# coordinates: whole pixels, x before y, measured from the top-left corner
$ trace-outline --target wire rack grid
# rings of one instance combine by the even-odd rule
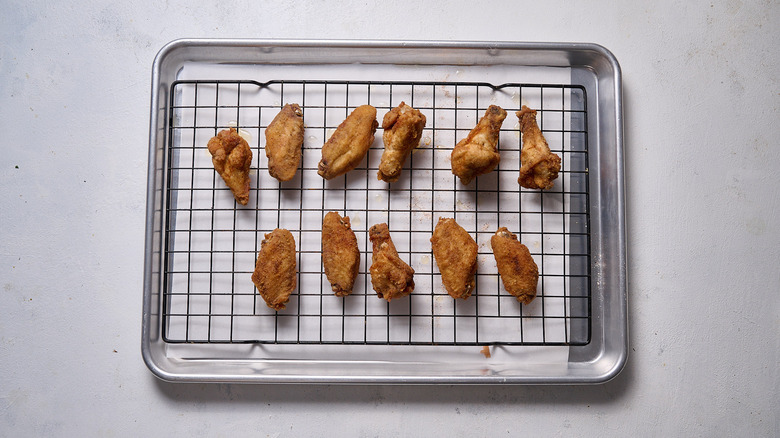
[[[584,87],[562,84],[502,84],[464,82],[280,81],[189,80],[172,83],[169,113],[165,261],[162,331],[166,343],[351,344],[419,345],[584,345],[590,341],[590,237],[588,192],[587,101]],[[428,119],[420,145],[408,158],[399,182],[388,184],[375,178],[382,151],[382,128],[363,162],[348,174],[326,182],[316,173],[320,147],[353,108],[367,103],[377,107],[379,118],[402,101],[422,111]],[[444,290],[429,241],[439,217],[453,217],[477,240],[479,266],[473,296],[467,300],[452,300]],[[298,285],[284,311],[274,312],[258,296],[250,279],[262,236],[277,227],[292,231],[297,245]],[[508,111],[499,142],[501,161],[497,169],[465,186],[451,174],[449,157],[456,142],[465,137],[491,103]],[[343,299],[332,294],[321,264],[321,223],[328,210],[349,216],[361,250],[361,265],[353,293]],[[552,150],[562,157],[562,170],[551,191],[522,190],[517,183],[521,140],[515,113],[523,103],[538,111],[538,122]],[[528,246],[540,270],[537,298],[529,305],[521,305],[502,288],[490,247],[490,238],[499,226],[506,226]],[[298,103],[304,112],[305,136],[301,166],[292,181],[280,183],[268,175],[263,131],[285,103]],[[373,292],[370,279],[371,247],[367,229],[385,221],[401,257],[415,269],[415,290],[409,297],[386,303]],[[215,170],[205,144],[220,130],[235,126],[253,148],[252,187],[248,206],[239,206]]]

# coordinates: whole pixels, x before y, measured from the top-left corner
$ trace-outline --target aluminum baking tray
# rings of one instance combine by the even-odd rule
[[[145,258],[142,355],[153,374],[168,381],[283,383],[601,383],[619,374],[627,358],[627,332],[621,76],[618,62],[608,50],[595,44],[533,43],[262,40],[176,40],[162,48],[153,65]],[[382,147],[381,127],[365,161],[345,176],[326,182],[316,174],[320,146],[350,111],[363,103],[377,107],[379,117],[403,100],[422,111],[428,120],[420,147],[411,155],[398,182],[387,184],[375,178]],[[445,292],[431,253],[429,239],[438,217],[454,217],[479,243],[477,286],[471,299],[454,301]],[[298,284],[286,309],[275,313],[258,298],[250,278],[262,234],[278,227],[290,229],[297,243]],[[499,146],[502,157],[498,169],[464,186],[449,172],[449,156],[455,143],[466,135],[490,104],[500,105],[510,113],[502,128]],[[361,266],[353,295],[334,297],[323,274],[320,255],[320,231],[322,216],[331,209],[350,216],[361,250]],[[562,171],[553,189],[545,191],[521,189],[516,183],[521,142],[516,112],[523,104],[538,110],[540,126],[552,149],[562,157]],[[410,297],[387,303],[377,298],[370,286],[368,227],[386,221],[401,256],[415,269],[416,289]],[[537,297],[530,305],[521,305],[502,289],[488,241],[499,226],[507,226],[528,246],[541,271]],[[282,104],[296,102],[303,108],[306,133],[301,167],[293,180],[281,184],[268,175],[263,132]],[[205,142],[230,125],[237,128],[253,148],[252,189],[248,206],[238,206],[212,167]]]

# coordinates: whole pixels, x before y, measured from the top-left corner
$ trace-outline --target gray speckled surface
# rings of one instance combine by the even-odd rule
[[[318,4],[223,2],[219,4],[145,1],[126,4],[9,1],[0,17],[0,123],[0,201],[0,436],[139,435],[319,436],[339,432],[346,436],[468,435],[549,435],[776,436],[780,430],[778,406],[780,334],[778,197],[780,153],[778,139],[780,6],[775,2],[730,2],[692,5],[669,1],[637,6],[607,2],[548,2],[522,8],[511,2],[494,2],[487,8],[460,1],[443,5],[345,3],[337,7]],[[139,356],[150,71],[155,52],[167,42],[180,37],[236,37],[584,41],[602,44],[613,52],[623,68],[624,88],[631,356],[625,370],[614,381],[594,387],[422,387],[171,385],[154,379]]]

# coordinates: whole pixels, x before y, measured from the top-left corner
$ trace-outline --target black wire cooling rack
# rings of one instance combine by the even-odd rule
[[[412,345],[582,345],[590,342],[590,236],[588,186],[587,114],[585,88],[576,85],[510,83],[501,85],[466,82],[275,81],[186,80],[171,84],[167,157],[167,189],[163,315],[163,338],[170,343],[348,344]],[[402,101],[422,111],[428,119],[419,148],[408,158],[399,181],[390,185],[375,178],[383,148],[381,127],[362,165],[343,176],[327,182],[316,173],[320,147],[351,110],[364,103],[376,106],[379,118]],[[477,285],[469,300],[452,300],[443,288],[429,240],[439,217],[454,217],[479,244]],[[275,227],[291,230],[297,245],[298,285],[284,311],[274,312],[258,296],[250,279],[261,239]],[[499,142],[501,161],[497,169],[465,186],[451,174],[449,158],[455,144],[467,135],[491,103],[508,111]],[[321,222],[328,210],[350,216],[361,250],[361,265],[353,294],[344,298],[333,296],[321,263]],[[517,183],[521,138],[515,114],[523,103],[538,111],[538,122],[552,150],[562,157],[562,169],[553,189],[546,191],[521,189]],[[264,129],[285,103],[298,103],[304,112],[305,136],[302,164],[293,180],[281,183],[269,176],[264,149]],[[506,226],[528,246],[540,270],[537,298],[528,306],[520,304],[502,288],[490,247],[490,238],[499,226]],[[415,289],[411,296],[388,303],[373,293],[368,268],[372,260],[368,228],[385,221],[401,257],[415,269]],[[252,187],[248,206],[239,206],[215,170],[205,145],[218,131],[233,126],[248,140],[253,152]]]

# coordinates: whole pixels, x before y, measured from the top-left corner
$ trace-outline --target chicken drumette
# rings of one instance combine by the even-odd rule
[[[383,223],[372,226],[368,233],[373,246],[372,264],[370,269],[372,284],[379,297],[388,301],[409,295],[413,290],[415,285],[413,280],[414,270],[400,258],[390,236],[387,224]]]
[[[212,156],[212,162],[215,169],[223,179],[232,192],[237,202],[244,206],[248,203],[250,188],[250,180],[249,173],[252,157],[252,153],[248,144],[238,133],[234,127],[220,132],[216,136],[211,138],[207,145],[208,150]]]
[[[552,153],[536,121],[536,111],[531,109],[524,105],[516,114],[519,118],[522,135],[521,165],[518,183],[523,187],[531,189],[551,189],[558,175],[561,165],[561,158],[557,155]]]
[[[490,105],[476,126],[470,132],[466,138],[457,143],[451,154],[451,163],[452,173],[460,178],[461,182],[465,185],[470,183],[477,176],[490,172],[498,165],[500,158],[497,148],[501,126],[508,113],[500,107],[495,105]]]
[[[384,149],[377,176],[379,180],[387,182],[394,182],[398,180],[405,161],[414,148],[418,147],[427,118],[419,111],[402,102],[399,106],[394,108],[385,115],[382,121]]]

